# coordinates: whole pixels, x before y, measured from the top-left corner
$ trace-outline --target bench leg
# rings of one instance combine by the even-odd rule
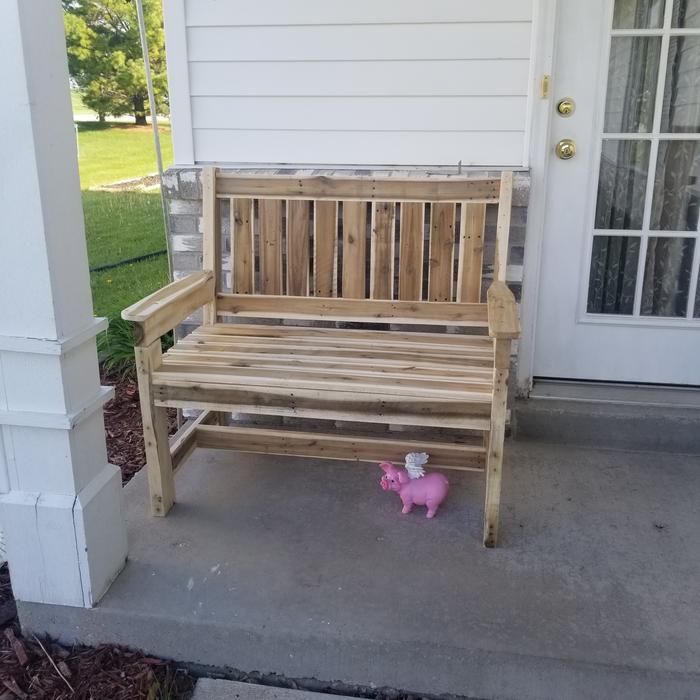
[[[135,353],[146,457],[152,516],[165,516],[175,501],[174,477],[168,436],[167,419],[167,408],[154,405],[151,377],[151,372],[159,367],[161,362],[161,346],[159,338],[148,347],[135,347]]]
[[[507,400],[508,365],[510,358],[510,342],[507,342],[507,347],[499,347],[501,342],[497,340],[496,367],[494,371],[494,392],[491,416],[491,427],[486,458],[486,490],[484,514],[484,525],[483,540],[486,547],[493,548],[497,544],[504,444]]]

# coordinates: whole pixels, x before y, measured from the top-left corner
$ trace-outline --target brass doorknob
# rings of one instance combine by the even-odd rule
[[[576,143],[571,139],[561,139],[556,145],[555,148],[556,155],[563,160],[568,160],[573,158],[576,153]]]
[[[556,108],[559,115],[563,117],[569,117],[574,113],[575,109],[575,103],[573,99],[568,97],[560,99]]]

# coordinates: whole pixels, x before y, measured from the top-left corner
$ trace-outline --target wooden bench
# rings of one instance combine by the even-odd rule
[[[238,451],[365,461],[402,460],[408,451],[427,451],[433,468],[486,471],[484,545],[496,546],[511,340],[520,335],[515,300],[505,283],[513,174],[505,171],[500,178],[452,177],[410,178],[247,176],[222,173],[210,167],[203,170],[203,269],[167,286],[125,310],[121,316],[134,323],[135,349],[153,515],[166,515],[175,500],[174,472],[194,447],[225,448]],[[492,281],[484,304],[481,297],[486,204],[498,203],[497,231]],[[259,427],[228,421],[232,413],[275,415],[309,420],[309,428]],[[160,337],[202,307],[203,325],[162,354]],[[168,441],[166,407],[203,409],[202,413]],[[342,431],[336,424],[388,424],[395,427],[384,436],[375,431]],[[319,420],[334,421],[330,430],[318,431]],[[308,321],[325,322],[325,327],[310,327]]]

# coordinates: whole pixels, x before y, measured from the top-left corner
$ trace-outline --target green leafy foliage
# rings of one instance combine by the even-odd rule
[[[111,374],[115,374],[122,377],[133,375],[135,371],[135,363],[133,329],[131,323],[120,318],[114,318],[110,320],[108,329],[97,337],[97,348],[104,368]],[[173,334],[171,330],[161,338],[162,351],[167,351],[173,344]]]
[[[108,329],[97,337],[97,348],[104,367],[108,372],[122,376],[133,374],[135,367],[133,333],[132,324],[119,318],[114,318],[110,320]]]
[[[148,107],[146,81],[138,28],[136,4],[133,0],[63,0],[63,5],[70,76],[77,86],[85,105],[96,112],[102,121],[108,113],[115,116],[133,114],[137,124],[145,124]],[[160,0],[143,0],[144,15],[158,113],[167,113],[167,85],[162,10]]]

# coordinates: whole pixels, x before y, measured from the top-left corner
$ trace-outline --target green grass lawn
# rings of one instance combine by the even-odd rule
[[[96,316],[107,316],[111,320],[118,319],[122,310],[131,304],[168,283],[168,270],[165,255],[105,271],[91,273],[91,284]]]
[[[80,158],[79,162],[89,262],[91,268],[116,262],[166,248],[160,192],[124,191],[117,192],[89,191],[90,187],[139,177],[156,172],[156,167],[151,128],[119,124],[79,123]],[[102,272],[90,273],[95,314],[113,319],[118,318],[122,309],[167,283],[168,279],[167,257],[159,257]],[[173,161],[169,127],[163,127],[160,132],[165,167]]]
[[[87,189],[92,187],[140,177],[157,172],[156,160],[151,126],[140,126],[118,123],[80,122],[78,126],[79,152],[79,166],[82,189]],[[164,167],[172,163],[172,146],[169,126],[159,127]]]

